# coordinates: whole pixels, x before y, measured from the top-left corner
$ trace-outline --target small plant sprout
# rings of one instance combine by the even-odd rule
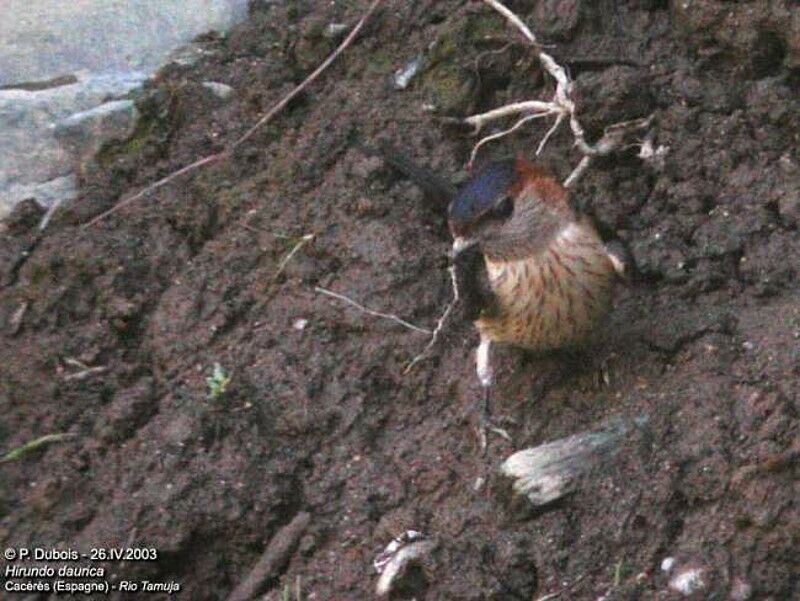
[[[615,588],[620,586],[623,576],[624,564],[623,560],[619,560],[615,565],[614,568],[613,585]]]
[[[303,601],[303,598],[301,582],[301,576],[298,575],[295,580],[294,593],[294,597],[292,597],[292,592],[291,587],[289,583],[286,584],[283,590],[282,597],[282,601]]]
[[[227,387],[231,380],[232,376],[227,373],[220,363],[215,362],[212,368],[212,374],[206,378],[208,392],[207,396],[209,400],[215,400],[223,396],[226,392]]]

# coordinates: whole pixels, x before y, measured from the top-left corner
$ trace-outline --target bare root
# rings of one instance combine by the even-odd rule
[[[540,155],[548,141],[564,121],[568,120],[578,150],[584,155],[578,165],[563,183],[566,188],[572,186],[591,164],[592,157],[606,155],[620,148],[625,137],[631,132],[648,128],[652,120],[652,116],[609,126],[600,141],[593,145],[587,142],[584,130],[579,120],[573,96],[573,85],[564,68],[558,64],[551,55],[543,51],[534,34],[521,18],[497,0],[484,0],[485,3],[505,17],[507,21],[519,31],[528,43],[536,48],[539,61],[545,71],[555,80],[556,87],[551,101],[529,100],[513,103],[482,113],[467,117],[464,122],[473,128],[474,133],[478,133],[485,124],[514,115],[522,115],[514,125],[502,131],[485,137],[478,141],[473,148],[469,164],[471,166],[479,149],[486,143],[503,137],[515,131],[530,120],[551,116],[555,116],[554,123],[541,140],[535,154]]]

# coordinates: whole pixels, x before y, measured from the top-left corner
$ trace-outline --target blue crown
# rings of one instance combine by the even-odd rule
[[[451,224],[468,223],[488,209],[500,195],[505,194],[517,178],[514,158],[490,163],[468,181],[452,201],[449,210],[449,216]]]

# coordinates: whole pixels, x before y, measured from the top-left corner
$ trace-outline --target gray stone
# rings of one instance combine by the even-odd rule
[[[246,15],[248,0],[163,0],[144,4],[138,0],[3,0],[0,22],[0,190],[0,220],[4,219],[18,202],[30,197],[47,208],[76,196],[76,173],[106,141],[128,137],[135,126],[137,112],[132,102],[124,98],[173,53],[173,62],[192,64],[207,52],[199,44],[182,45],[204,31],[225,29]],[[220,98],[228,98],[233,90],[211,81],[210,91]]]
[[[109,73],[102,75],[83,75],[77,83],[36,91],[9,89],[0,91],[0,154],[0,219],[4,218],[18,201],[33,197],[43,206],[49,206],[63,194],[69,194],[64,199],[74,198],[76,189],[74,170],[80,159],[69,147],[60,143],[57,137],[58,124],[67,122],[71,116],[83,113],[110,99],[118,99],[141,85],[145,78],[142,73]],[[74,117],[76,123],[82,121],[85,117]],[[101,109],[101,114],[109,109]]]
[[[103,145],[112,140],[124,140],[131,136],[135,129],[139,114],[133,101],[125,99],[108,102],[94,108],[74,114],[60,121],[55,125],[54,132],[55,136],[68,151],[79,160],[82,166],[94,157]]]
[[[164,64],[170,64],[177,65],[181,67],[190,67],[196,65],[205,56],[212,54],[209,50],[204,49],[202,45],[192,43],[180,47],[169,53]]]
[[[419,73],[423,60],[421,56],[414,59],[401,68],[396,71],[393,78],[393,85],[396,90],[403,90],[407,88],[414,77]]]
[[[18,82],[42,80],[82,70],[95,72],[116,71],[137,71],[152,72],[163,62],[170,51],[200,34],[210,30],[223,30],[246,15],[248,0],[161,0],[157,2],[142,2],[138,0],[20,0],[3,0],[2,5],[3,15],[0,19],[0,86]]]
[[[211,81],[206,81],[202,83],[205,88],[212,92],[216,97],[222,100],[228,100],[234,95],[234,88],[224,83]]]
[[[8,198],[20,200],[6,203],[4,199],[0,196],[0,219],[4,219],[18,202],[25,199],[32,198],[41,206],[49,208],[60,201],[74,199],[77,195],[77,181],[75,173],[71,173],[45,182],[26,184],[18,184],[11,187],[8,192]]]
[[[348,31],[348,26],[343,23],[331,23],[327,25],[324,31],[324,36],[328,38],[335,39],[341,37],[344,33]]]

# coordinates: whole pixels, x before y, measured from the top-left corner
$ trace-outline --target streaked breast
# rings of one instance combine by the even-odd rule
[[[601,240],[589,221],[568,224],[544,250],[531,257],[513,261],[497,261],[486,258],[488,274],[500,308],[496,316],[481,318],[475,323],[482,335],[494,341],[511,343],[534,350],[550,350],[579,343],[590,337],[598,324],[610,309],[616,273]]]

